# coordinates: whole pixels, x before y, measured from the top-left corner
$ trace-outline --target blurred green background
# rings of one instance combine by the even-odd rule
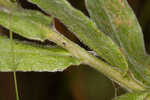
[[[57,72],[53,73],[49,72],[17,72],[17,76],[19,92],[20,100],[110,100],[114,97],[126,92],[126,91],[121,88],[116,84],[104,76],[104,75],[89,67],[84,65],[79,66],[71,66],[63,72]],[[150,52],[150,41],[149,37],[150,31],[150,0],[128,0],[129,3],[133,9],[140,23],[143,30],[145,43],[147,51]],[[13,77],[13,73],[9,72],[0,72],[0,100],[16,100],[15,95],[15,91]],[[55,21],[57,29],[62,33],[66,35],[65,33],[70,36],[72,40],[84,46],[84,45],[77,40],[66,28],[65,26],[56,19]],[[84,1],[85,0],[68,0],[74,7],[82,11],[88,16],[88,14],[85,8]],[[36,6],[29,3],[25,0],[19,0],[20,4],[25,8],[32,9],[36,9],[41,10],[36,7]],[[1,28],[0,31],[4,31]]]

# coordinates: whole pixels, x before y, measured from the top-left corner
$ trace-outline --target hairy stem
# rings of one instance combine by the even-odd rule
[[[49,40],[54,42],[60,46],[66,49],[71,53],[72,53],[72,55],[79,59],[84,63],[82,64],[86,64],[102,73],[106,76],[110,78],[112,80],[116,82],[120,85],[126,89],[131,92],[134,91],[142,91],[146,90],[144,86],[140,84],[136,81],[134,80],[130,77],[124,77],[119,71],[115,69],[111,66],[102,61],[96,57],[90,54],[84,49],[82,48],[78,45],[68,39],[62,35],[53,31],[52,32],[51,31],[49,35],[48,33],[48,38]]]

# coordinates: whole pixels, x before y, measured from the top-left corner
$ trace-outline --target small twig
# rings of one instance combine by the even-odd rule
[[[112,84],[114,88],[114,93],[115,91],[114,96],[115,97],[119,96],[118,95],[118,89],[115,83],[115,82],[112,81]]]

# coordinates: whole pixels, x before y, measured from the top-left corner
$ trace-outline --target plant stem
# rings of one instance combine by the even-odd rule
[[[18,87],[17,83],[16,72],[13,72],[14,80],[15,87],[16,95],[16,100],[20,100],[19,99]]]
[[[80,60],[85,64],[86,64],[102,73],[106,76],[112,80],[116,82],[120,85],[126,89],[131,92],[134,91],[143,91],[147,89],[143,86],[145,85],[140,84],[136,81],[134,80],[130,77],[125,77],[116,69],[115,69],[111,66],[107,64],[101,60],[94,56],[90,54],[84,49],[82,48],[78,45],[68,39],[61,34],[57,33],[53,31],[49,32],[50,34],[47,35],[49,40],[54,42],[60,46],[66,49],[74,56]]]
[[[12,66],[15,67],[15,58],[14,53],[13,40],[13,35],[12,31],[9,31],[10,39],[11,43],[11,47],[12,59]],[[19,100],[18,90],[17,83],[16,73],[16,69],[14,67],[15,71],[13,72],[14,82],[16,95],[16,100]]]

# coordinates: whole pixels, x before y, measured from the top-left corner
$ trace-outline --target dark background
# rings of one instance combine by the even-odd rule
[[[90,68],[90,67],[83,65],[79,66],[71,66],[63,72],[57,72],[53,73],[47,72],[17,72],[17,76],[19,92],[20,100],[110,100],[114,97],[123,93],[125,93],[125,90],[121,89],[118,85],[114,83],[100,73],[95,70]],[[150,31],[150,0],[128,0],[136,15],[143,30],[145,43],[147,51],[150,52],[150,41],[149,37]],[[0,72],[0,100],[16,100],[15,93],[14,83],[13,78],[13,73],[9,72]],[[72,40],[84,46],[84,45],[79,42],[78,41],[65,27],[65,26],[60,23],[57,19],[55,21],[57,29],[62,33],[67,33]],[[87,15],[88,15],[84,5],[84,0],[69,0],[70,3],[76,8],[82,11]],[[30,4],[24,0],[19,0],[20,4],[25,8],[32,9],[39,9],[35,6]]]

